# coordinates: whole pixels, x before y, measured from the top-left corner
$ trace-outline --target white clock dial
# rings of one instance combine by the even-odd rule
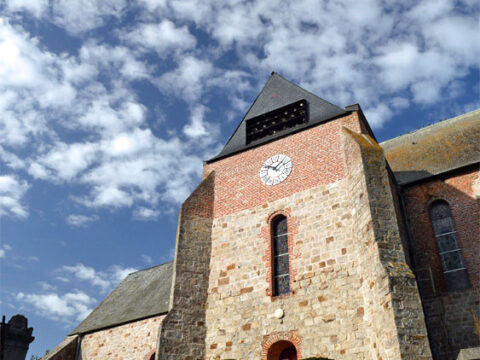
[[[261,168],[259,174],[261,179],[264,184],[269,186],[278,184],[284,181],[290,174],[293,168],[292,162],[290,158],[283,154],[278,154],[268,158]]]

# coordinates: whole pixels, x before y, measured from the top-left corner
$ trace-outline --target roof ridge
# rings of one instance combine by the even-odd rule
[[[272,72],[272,76],[275,75],[276,75],[283,80],[293,85],[299,89],[319,99],[320,99],[328,104],[338,108],[339,109],[344,111],[346,109],[343,109],[337,105],[336,105],[325,99],[317,95],[312,92],[293,82],[287,79],[281,75],[275,72]]]
[[[451,122],[457,121],[463,119],[465,119],[471,116],[478,114],[480,114],[480,109],[476,109],[467,113],[462,114],[446,119],[440,120],[436,122],[416,129],[407,133],[399,135],[393,138],[384,141],[379,144],[385,144],[391,141],[392,141],[408,136],[412,136],[417,134],[423,131],[430,130],[435,127],[440,126],[446,125]]]
[[[282,137],[292,133],[334,118],[347,113],[347,111],[329,102],[285,78],[276,72],[272,72],[270,77],[256,97],[229,138],[225,143],[221,151],[215,156],[205,161],[207,163],[221,159],[225,157]],[[302,99],[304,99],[308,102],[309,122],[288,131],[279,132],[274,135],[262,137],[259,141],[248,143],[246,140],[246,122],[251,119],[257,116],[268,113],[274,110],[293,103]]]
[[[129,273],[127,276],[141,272],[153,269],[159,267],[167,265],[174,262],[174,260],[173,260],[160,264],[151,266],[147,268],[142,269]]]
[[[274,71],[272,71],[270,76],[263,86],[259,93],[258,93],[253,102],[252,102],[242,118],[235,129],[225,143],[224,147],[227,145],[236,133],[239,128],[245,119],[245,118],[252,108],[262,93],[265,88],[266,88],[268,84],[272,79],[274,75],[281,76]]]

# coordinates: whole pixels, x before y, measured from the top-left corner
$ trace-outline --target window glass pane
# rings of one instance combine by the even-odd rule
[[[274,238],[274,255],[279,255],[283,254],[288,253],[288,242],[287,235],[283,235]]]
[[[446,251],[455,250],[459,248],[456,236],[456,233],[451,233],[449,234],[436,237],[436,239],[438,246],[439,252],[441,253]]]
[[[445,218],[451,218],[449,206],[446,202],[442,201],[437,201],[432,205],[431,212],[431,217],[433,221]]]
[[[274,280],[275,291],[275,295],[279,295],[288,294],[289,292],[289,277],[288,275],[286,276],[276,277]]]
[[[463,263],[461,254],[460,250],[458,250],[441,255],[441,258],[444,271],[457,270],[455,269],[463,268]]]
[[[289,267],[288,254],[284,254],[286,255],[279,256],[274,259],[274,267],[275,275],[289,274]]]
[[[275,296],[281,295],[289,293],[289,266],[288,243],[288,229],[286,217],[280,215],[273,220],[272,227],[273,267],[272,271],[273,275],[273,291]]]
[[[438,235],[454,231],[454,229],[453,222],[451,217],[447,217],[447,218],[438,219],[436,220],[432,220],[433,227],[434,229],[435,235]]]
[[[284,217],[283,217],[274,223],[274,236],[276,236],[287,233],[287,219]]]

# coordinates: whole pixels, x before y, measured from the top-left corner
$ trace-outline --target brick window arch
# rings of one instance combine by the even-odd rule
[[[272,245],[272,270],[273,296],[285,295],[290,293],[290,278],[289,259],[288,236],[288,229],[287,218],[283,215],[278,215],[273,218],[271,223]]]
[[[156,350],[154,349],[150,351],[144,358],[144,360],[155,360]]]
[[[465,267],[461,249],[458,240],[457,233],[449,205],[445,200],[435,200],[430,206],[430,217],[441,263],[446,284],[448,290],[462,290],[470,287],[469,277]]]

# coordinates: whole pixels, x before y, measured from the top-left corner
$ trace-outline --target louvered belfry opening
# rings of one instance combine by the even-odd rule
[[[470,284],[468,274],[465,267],[461,249],[458,240],[456,230],[448,203],[442,200],[438,200],[431,204],[430,215],[439,254],[446,284],[448,290],[459,290],[469,288]]]
[[[255,117],[246,121],[246,144],[250,144],[250,143],[268,136],[274,135],[287,129],[290,129],[308,122],[307,101],[304,99]]]
[[[273,237],[272,241],[273,251],[273,295],[276,296],[287,294],[290,292],[289,281],[289,263],[288,240],[288,232],[287,219],[284,215],[279,215],[272,220],[272,233]]]

